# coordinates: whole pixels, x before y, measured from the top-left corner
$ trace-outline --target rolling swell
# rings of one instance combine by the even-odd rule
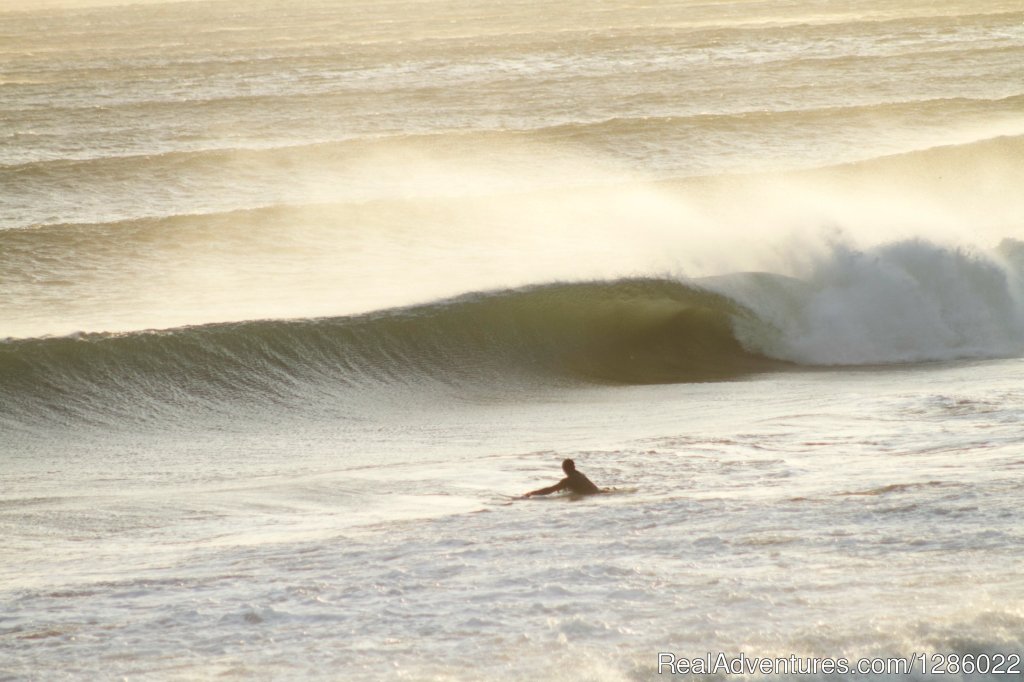
[[[639,279],[608,282],[554,284],[509,291],[468,295],[443,302],[352,317],[282,321],[257,321],[121,334],[84,334],[67,337],[7,341],[0,345],[0,413],[10,416],[108,421],[136,415],[157,418],[193,408],[207,410],[228,402],[266,402],[275,404],[335,399],[375,386],[495,383],[508,379],[633,383],[688,382],[729,379],[773,368],[780,363],[746,352],[732,334],[732,317],[746,313],[724,297],[671,280]]]

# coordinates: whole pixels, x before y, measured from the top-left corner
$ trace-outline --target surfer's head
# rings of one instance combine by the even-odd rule
[[[565,473],[568,474],[575,471],[575,462],[571,459],[567,458],[562,461],[562,468]]]

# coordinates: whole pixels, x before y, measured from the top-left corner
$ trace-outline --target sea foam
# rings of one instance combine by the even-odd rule
[[[858,365],[951,360],[955,359],[1017,356],[1024,348],[1024,304],[1021,297],[1021,269],[999,255],[1015,252],[1014,242],[1006,241],[998,254],[988,254],[911,239],[861,250],[837,243],[799,282],[759,284],[761,288],[726,286],[732,296],[755,311],[755,322],[741,321],[736,327],[741,340],[751,350],[796,363],[816,365]]]

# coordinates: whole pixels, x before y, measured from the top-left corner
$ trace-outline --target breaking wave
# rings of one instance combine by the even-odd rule
[[[766,355],[805,365],[841,366],[944,361],[972,358],[1015,357],[1024,352],[1024,242],[1006,238],[992,254],[945,246],[914,239],[859,250],[841,243],[835,245],[799,279],[760,276],[720,277],[707,285],[757,313],[737,320],[736,333],[744,346]]]
[[[1020,289],[1024,243],[1006,239],[996,254],[986,256],[918,241],[900,242],[865,252],[839,246],[803,279],[751,273],[684,282],[666,279],[629,279],[601,282],[555,283],[513,290],[469,294],[450,300],[356,316],[318,319],[246,321],[155,331],[12,340],[0,343],[0,414],[20,419],[115,419],[144,412],[150,419],[199,405],[263,402],[278,405],[345,400],[373,386],[487,386],[497,390],[516,381],[646,383],[719,381],[807,366],[835,366],[1019,356],[1024,348],[1024,311]]]

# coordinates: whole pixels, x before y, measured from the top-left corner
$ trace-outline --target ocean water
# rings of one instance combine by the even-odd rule
[[[0,680],[556,680],[759,679],[1024,680],[1024,10],[1018,1],[595,2],[366,0],[145,2],[112,6],[72,0],[0,3]],[[520,497],[558,480],[567,456],[607,494]],[[723,656],[735,669],[703,670],[695,661]],[[864,670],[825,670],[821,662],[867,662]],[[765,658],[775,669],[741,668]]]

